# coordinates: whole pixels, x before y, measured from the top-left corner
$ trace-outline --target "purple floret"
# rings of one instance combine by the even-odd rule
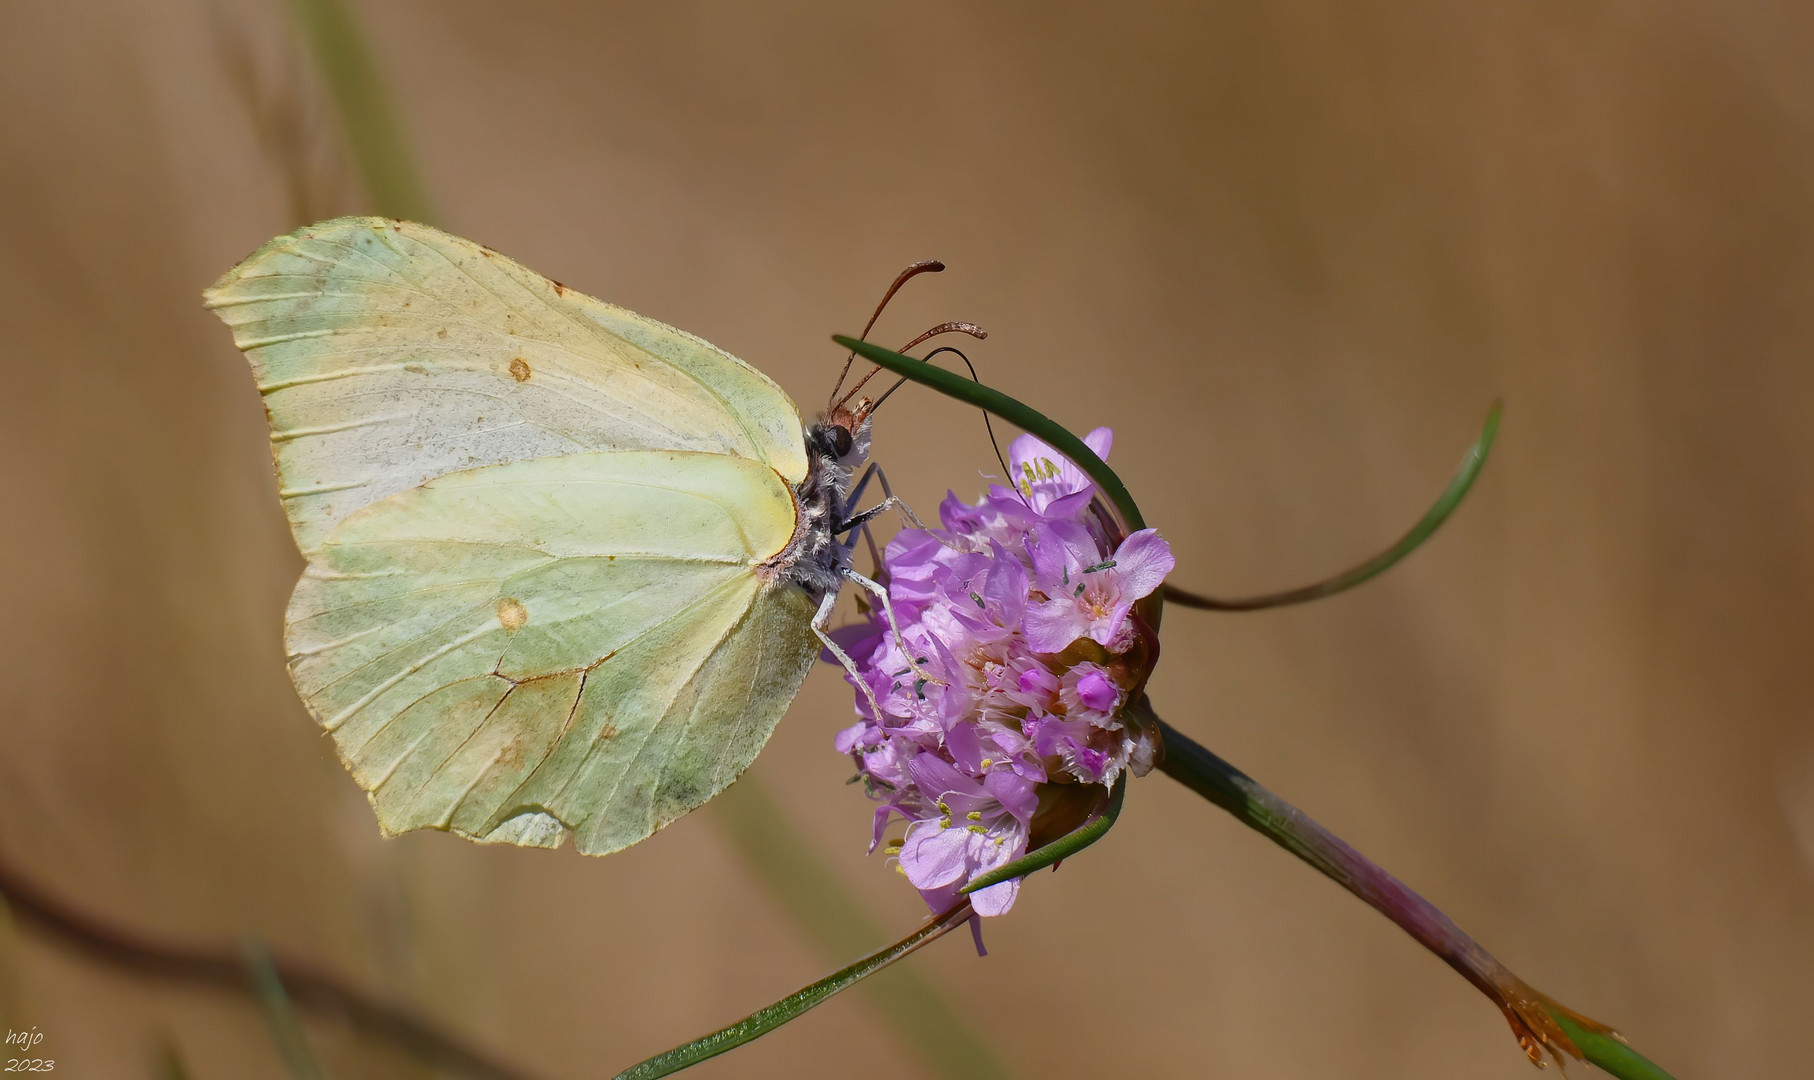
[[[838,734],[835,747],[855,760],[875,809],[871,851],[897,816],[907,825],[885,850],[934,910],[946,910],[966,883],[1025,854],[1043,806],[1081,804],[1060,787],[1095,784],[1104,796],[1125,770],[1141,776],[1151,766],[1155,749],[1150,735],[1120,718],[1147,672],[1125,659],[1141,637],[1134,603],[1155,591],[1175,564],[1167,543],[1151,528],[1122,537],[1110,527],[1089,477],[1042,441],[1024,434],[1009,447],[1012,488],[995,484],[976,505],[949,495],[940,508],[942,529],[905,529],[888,543],[880,570],[902,633],[897,641],[879,612],[835,635],[859,668],[846,680],[867,683],[881,711],[874,716],[864,693],[854,695],[858,721]],[[969,897],[980,915],[1002,915],[1015,903],[1019,879],[977,891]],[[1098,427],[1084,442],[1106,459],[1113,433]]]

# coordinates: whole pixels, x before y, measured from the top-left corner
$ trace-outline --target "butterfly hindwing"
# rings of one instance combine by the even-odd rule
[[[816,652],[805,593],[766,581],[756,568],[786,545],[795,524],[793,493],[770,466],[735,455],[684,452],[606,452],[543,458],[452,473],[354,512],[322,540],[292,598],[287,624],[291,669],[298,690],[371,800],[386,831],[446,828],[475,839],[550,846],[572,831],[582,852],[601,854],[628,846],[721,791],[752,761],[797,690]]]
[[[423,225],[378,218],[341,218],[309,226],[266,244],[206,291],[206,303],[228,324],[251,363],[269,415],[281,494],[301,550],[311,554],[336,523],[358,509],[452,471],[519,460],[600,450],[669,449],[723,454],[765,463],[793,485],[805,478],[806,462],[799,414],[787,396],[761,372],[691,335],[566,288],[482,246]]]

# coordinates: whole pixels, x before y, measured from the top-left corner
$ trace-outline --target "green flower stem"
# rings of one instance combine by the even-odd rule
[[[1151,705],[1144,699],[1136,706],[1160,726],[1165,746],[1161,770],[1317,869],[1380,912],[1452,967],[1499,1006],[1531,1060],[1541,1062],[1541,1047],[1561,1059],[1562,1053],[1584,1058],[1622,1080],[1671,1080],[1669,1074],[1634,1051],[1607,1027],[1565,1008],[1529,987],[1433,905],[1303,813],[1224,760],[1151,714]]]
[[[929,922],[904,939],[862,959],[729,1026],[644,1061],[618,1074],[615,1080],[649,1080],[670,1075],[756,1039],[795,1018],[852,985],[903,958],[960,925],[972,916],[967,900]]]
[[[747,774],[706,807],[708,813],[768,892],[826,956],[839,960],[874,947],[885,935],[797,832],[786,815],[754,777]],[[933,1075],[960,1080],[1001,1080],[1011,1074],[991,1049],[947,1002],[944,996],[909,965],[865,987],[875,1009],[903,1034],[903,1042],[924,1061]]]
[[[1168,583],[1162,589],[1167,600],[1181,606],[1206,610],[1251,611],[1296,604],[1331,596],[1359,585],[1384,572],[1424,543],[1460,505],[1484,466],[1496,435],[1502,409],[1497,401],[1489,411],[1480,437],[1467,453],[1452,480],[1426,514],[1394,544],[1379,554],[1339,574],[1314,584],[1284,591],[1232,599],[1220,599],[1190,592]]]
[[[1629,1080],[1673,1080],[1670,1074],[1618,1038],[1583,1027],[1563,1012],[1552,1012],[1552,1016],[1565,1033],[1581,1048],[1587,1060],[1609,1074]]]
[[[972,880],[959,891],[966,895],[981,889],[1028,874],[1052,865],[1086,848],[1100,839],[1114,826],[1122,807],[1129,778],[1124,776],[1114,789],[1102,813],[1078,828],[1024,856]]]
[[[903,939],[733,1024],[649,1059],[621,1073],[615,1080],[650,1080],[677,1072],[764,1035],[964,923],[971,913],[967,899]],[[749,812],[766,794],[745,792],[739,801],[734,794],[750,782],[745,778],[720,798],[733,800],[724,818],[740,840],[757,846],[748,852],[756,872],[774,879],[773,889],[800,913],[832,922],[849,921],[854,913],[840,909],[844,902],[838,884],[813,863],[806,852],[785,850],[797,841],[762,836],[767,828],[765,813],[779,816],[770,803],[767,811]],[[1037,870],[1088,846],[1107,832],[1120,812],[1128,783],[1124,777],[1097,818],[1027,856],[973,881],[961,891],[965,894]],[[963,1028],[958,1040],[947,1034],[943,1051],[929,1055],[943,1076],[962,1077],[1000,1074],[1000,1069],[986,1049],[949,1055],[974,1038]],[[910,998],[930,992],[906,981],[907,968],[894,976],[903,993],[891,996],[887,1008],[899,1022],[922,1025],[955,1021],[935,997],[916,1004]],[[866,923],[842,932],[835,930],[822,933],[826,946],[868,933]]]
[[[1031,407],[999,391],[923,361],[853,338],[837,335],[832,339],[839,345],[892,372],[990,412],[1047,442],[1089,475],[1101,491],[1108,496],[1125,519],[1131,531],[1145,528],[1144,519],[1130,493],[1112,469],[1074,434]]]

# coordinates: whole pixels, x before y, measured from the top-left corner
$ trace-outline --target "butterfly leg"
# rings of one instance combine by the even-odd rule
[[[840,533],[852,532],[892,508],[899,507],[906,513],[912,513],[897,497],[889,496],[882,502],[841,523],[836,531]]]
[[[893,494],[884,470],[877,463],[876,468],[877,478],[883,490],[886,501],[898,506],[910,526],[914,528],[925,528],[924,524],[915,513],[912,508]]]
[[[827,591],[811,623],[811,628],[822,644],[848,672],[871,706],[873,716],[879,723],[883,715],[878,702],[868,681],[853,660],[829,634],[827,628],[839,595],[838,591]]]
[[[904,660],[915,675],[930,682],[944,685],[944,680],[936,678],[919,667],[919,660],[913,656],[913,651],[905,641],[898,626],[887,591],[882,585],[845,566],[840,572],[841,576],[862,588],[879,599],[896,645],[901,650]]]
[[[843,512],[847,520],[836,530],[841,533],[854,528],[870,520],[891,508],[898,508],[911,528],[924,528],[924,524],[907,504],[893,493],[885,473],[877,462],[871,462],[853,488],[846,501]],[[879,481],[885,497],[881,504],[853,517],[853,512],[869,482],[873,478]]]
[[[872,574],[878,578],[884,576],[884,562],[869,526],[865,524],[851,530],[840,543],[845,553],[845,562],[850,562],[856,546],[859,540],[866,542],[872,561]],[[865,600],[859,596],[858,601],[859,611],[866,614],[868,610]]]
[[[857,531],[867,544],[872,561],[872,575],[880,577],[883,573],[884,567],[884,561],[881,553],[878,549],[872,531],[865,525]],[[849,549],[854,549],[857,534],[853,533],[850,542]]]
[[[852,487],[843,507],[843,516],[850,517],[870,481],[880,470],[879,463],[871,461],[868,465],[862,475]]]

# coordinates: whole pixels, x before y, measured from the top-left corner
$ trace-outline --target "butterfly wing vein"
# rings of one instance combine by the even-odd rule
[[[607,853],[636,842],[729,785],[762,747],[816,655],[806,595],[756,573],[791,537],[806,460],[798,411],[765,375],[698,338],[563,287],[484,247],[418,224],[344,217],[271,240],[204,294],[250,360],[267,412],[281,497],[307,565],[285,621],[292,680],[390,832],[436,827],[485,841],[553,847],[571,833],[582,852]]]
[[[291,599],[288,640],[293,680],[390,832],[436,827],[478,839],[552,845],[569,831],[587,853],[606,853],[634,843],[722,790],[753,760],[793,696],[817,650],[809,629],[811,605],[798,589],[765,581],[754,570],[792,534],[792,495],[770,468],[743,459],[698,453],[608,452],[525,461],[452,474],[354,513],[323,541]]]
[[[359,508],[459,469],[575,452],[612,449],[675,449],[727,454],[763,462],[797,485],[807,470],[798,412],[786,395],[759,371],[691,335],[566,288],[484,247],[423,225],[372,218],[343,218],[314,225],[267,243],[208,290],[204,300],[229,327],[251,363],[267,409],[282,498],[300,547],[307,553],[341,520]]]

